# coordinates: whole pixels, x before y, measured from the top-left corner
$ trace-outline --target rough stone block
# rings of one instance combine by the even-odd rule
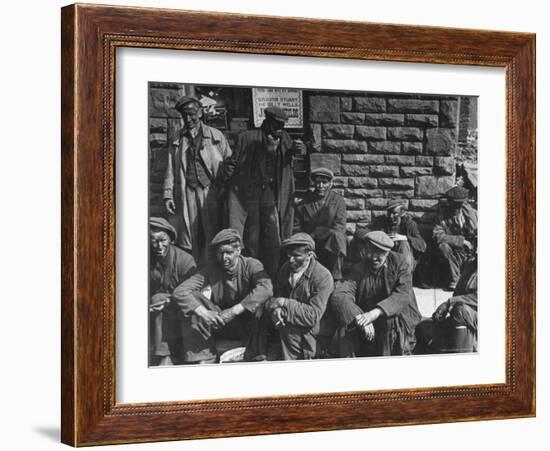
[[[421,142],[402,142],[402,153],[405,154],[421,154],[423,149],[423,143]]]
[[[387,211],[385,210],[372,210],[371,213],[371,217],[373,220],[381,216],[385,216],[387,215]]]
[[[334,188],[333,191],[341,196],[344,196],[344,189],[342,188]]]
[[[349,188],[344,190],[344,197],[359,197],[363,198],[378,197],[383,197],[383,191],[379,189],[368,189],[360,188],[362,189],[356,188]]]
[[[415,159],[413,156],[399,155],[386,155],[385,157],[385,161],[387,164],[396,165],[400,165],[411,166],[415,165]]]
[[[352,164],[343,164],[342,167],[342,175],[350,176],[354,176],[365,177],[369,176],[369,168],[368,166]]]
[[[355,233],[357,225],[356,223],[346,222],[346,234],[351,235],[352,235]]]
[[[439,115],[421,114],[406,114],[406,124],[413,126],[436,127],[439,125]]]
[[[348,210],[364,210],[365,208],[365,200],[362,198],[344,198],[347,211]]]
[[[355,154],[364,153],[366,154],[368,152],[367,143],[363,141],[350,140],[323,139],[323,147],[324,151],[328,152],[345,153]]]
[[[387,154],[399,154],[401,151],[401,143],[394,141],[388,141],[378,142],[368,141],[368,149],[370,153]]]
[[[454,177],[450,176],[437,177],[435,176],[422,176],[417,178],[417,184],[416,193],[417,197],[432,197],[430,198],[440,197],[447,191],[454,186]]]
[[[365,221],[370,221],[371,215],[369,211],[365,210],[349,210],[346,212],[347,220],[348,221],[352,222]]]
[[[341,168],[341,162],[340,164],[341,156],[338,154],[314,153],[309,154],[310,162],[310,168],[311,170],[323,167],[327,168],[331,170],[336,174],[340,174]]]
[[[408,190],[396,189],[385,189],[384,192],[384,197],[389,198],[413,198],[414,196],[414,190],[412,189]]]
[[[347,124],[364,124],[365,118],[365,114],[363,113],[345,112],[341,114],[341,122]]]
[[[340,100],[341,111],[351,111],[352,109],[353,102],[351,97],[341,97]]]
[[[386,101],[384,98],[368,97],[354,97],[354,110],[360,112],[386,112]]]
[[[378,184],[377,179],[366,177],[349,177],[348,180],[348,187],[351,188],[365,188],[370,189],[377,188]]]
[[[359,155],[343,155],[342,157],[344,163],[355,164],[380,164],[384,163],[384,155],[367,155],[361,154]]]
[[[436,155],[449,156],[454,154],[456,147],[456,133],[450,129],[444,129],[436,128],[426,130],[425,139],[425,153],[432,155]]]
[[[321,122],[338,123],[340,119],[340,98],[335,96],[319,96],[310,96],[310,120],[313,122]]]
[[[387,209],[388,199],[384,198],[372,198],[370,199],[366,199],[365,202],[365,207],[368,209]]]
[[[321,150],[322,138],[322,128],[321,124],[317,124],[313,123],[314,124],[310,124],[310,127],[312,139],[312,144],[314,149],[318,152]]]
[[[414,189],[414,179],[410,178],[380,178],[378,181],[380,188],[395,189],[399,190]]]
[[[409,141],[422,141],[424,133],[422,129],[414,127],[391,127],[387,129],[387,133],[388,139],[392,140]]]
[[[420,166],[433,166],[434,158],[435,157],[421,156],[416,156],[415,159],[415,165]]]
[[[168,129],[168,123],[167,119],[161,118],[151,118],[149,122],[149,129],[150,133],[167,133]]]
[[[387,112],[406,113],[414,113],[435,114],[439,114],[439,101],[437,100],[404,99],[388,99],[387,104]]]
[[[369,175],[372,177],[399,177],[399,168],[396,166],[377,165],[369,167]]]
[[[361,126],[355,126],[355,135],[356,139],[363,140],[376,140],[380,141],[386,139],[386,127]]]
[[[366,113],[364,119],[364,124],[369,125],[389,126],[404,125],[404,114],[392,114],[370,113]]]
[[[432,175],[433,168],[429,167],[406,166],[402,166],[400,169],[400,175],[403,177],[413,177],[427,175]]]
[[[166,146],[167,142],[167,135],[164,133],[152,133],[154,134],[150,134],[149,139],[150,146],[153,148],[164,146]]]
[[[457,126],[458,118],[458,100],[442,100],[440,103],[440,126],[443,127],[455,128]]]
[[[435,174],[440,175],[453,175],[455,172],[455,162],[453,157],[434,157],[434,170]]]
[[[348,184],[348,179],[345,177],[334,177],[333,182],[333,188],[346,188]]]
[[[439,200],[435,199],[411,199],[409,208],[416,211],[421,210],[425,211],[430,210],[437,210],[439,202]]]
[[[323,124],[322,129],[323,127],[323,137],[328,138],[345,139],[349,139],[353,137],[354,133],[354,126],[345,124]]]
[[[149,117],[167,117],[178,118],[182,116],[174,108],[175,104],[181,95],[181,89],[154,88],[149,89]]]

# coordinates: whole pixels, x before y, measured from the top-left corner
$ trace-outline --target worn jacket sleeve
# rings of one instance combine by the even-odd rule
[[[384,313],[388,317],[396,315],[405,310],[411,303],[413,294],[412,285],[412,275],[408,265],[404,259],[401,259],[396,262],[397,266],[396,271],[396,280],[389,296],[377,304],[377,305]]]
[[[327,307],[328,300],[333,290],[333,282],[332,277],[328,271],[321,274],[313,276],[311,283],[310,296],[306,303],[293,299],[288,299],[284,307],[285,317],[285,321],[289,324],[303,327],[312,328],[318,324]]]
[[[251,312],[255,312],[259,306],[265,303],[273,294],[273,288],[271,280],[265,271],[263,266],[258,260],[249,261],[249,268],[248,268],[251,280],[251,291],[241,302],[242,306],[247,310]]]
[[[346,326],[352,322],[357,315],[364,313],[360,307],[356,305],[356,299],[358,287],[358,281],[354,278],[352,278],[338,283],[331,297],[330,296],[329,306],[338,325],[341,326]]]
[[[407,237],[410,244],[413,250],[418,253],[423,253],[426,251],[427,247],[426,243],[420,232],[416,223],[414,220],[410,219],[407,223],[406,231]]]
[[[461,235],[451,235],[447,234],[443,219],[441,220],[434,226],[433,233],[433,237],[435,241],[438,245],[444,244],[448,244],[454,247],[461,248],[464,246],[464,237]]]
[[[208,285],[208,277],[204,271],[200,271],[186,280],[177,287],[172,294],[171,301],[176,303],[184,314],[188,314],[203,304],[198,300],[197,296],[204,287]]]
[[[171,200],[175,197],[173,195],[174,183],[174,169],[173,165],[174,155],[176,151],[177,147],[173,145],[169,147],[169,149],[165,174],[163,185],[163,200]]]
[[[194,259],[191,255],[186,255],[179,258],[178,261],[177,273],[178,275],[178,281],[184,282],[197,272],[197,266]]]

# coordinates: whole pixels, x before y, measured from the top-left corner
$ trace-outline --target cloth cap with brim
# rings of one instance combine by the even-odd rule
[[[320,176],[328,178],[331,180],[334,178],[334,174],[331,170],[327,168],[321,167],[322,168],[318,168],[311,170],[310,178],[313,180],[316,176]]]
[[[385,251],[389,251],[393,248],[394,244],[393,240],[383,231],[374,231],[366,233],[365,240],[373,245],[378,248]]]
[[[446,196],[448,200],[453,202],[460,203],[464,202],[468,199],[469,193],[467,189],[460,186],[455,186],[446,192]]]
[[[172,239],[172,241],[176,241],[177,237],[177,233],[175,229],[166,219],[159,217],[151,217],[149,221],[150,227],[156,229],[164,231],[170,235]]]
[[[242,243],[241,237],[238,231],[234,229],[223,229],[215,235],[211,242],[211,247],[215,247],[219,245],[237,242]]]
[[[293,235],[287,239],[282,242],[282,248],[286,248],[290,246],[309,246],[313,251],[315,248],[315,243],[313,239],[309,234],[300,232]]]
[[[176,110],[181,112],[184,106],[190,103],[193,103],[200,108],[202,105],[199,100],[193,97],[188,96],[184,96],[180,98],[179,98],[174,107]]]
[[[388,202],[386,210],[390,211],[398,207],[405,207],[406,205],[406,203],[404,199],[393,199]]]
[[[286,122],[288,119],[288,117],[284,110],[276,106],[272,106],[265,108],[264,112],[266,116],[272,117],[274,119],[281,122]]]

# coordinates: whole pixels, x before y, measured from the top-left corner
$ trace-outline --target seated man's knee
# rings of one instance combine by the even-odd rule
[[[438,247],[440,253],[445,257],[446,257],[452,254],[452,247],[447,243],[441,243]]]
[[[453,325],[460,326],[466,326],[471,325],[474,319],[472,310],[464,304],[458,303],[453,306],[450,313],[450,320]]]

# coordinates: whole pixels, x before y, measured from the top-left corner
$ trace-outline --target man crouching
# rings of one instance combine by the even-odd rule
[[[273,294],[272,284],[263,266],[257,259],[241,256],[242,241],[238,231],[231,229],[223,229],[212,239],[211,245],[215,255],[213,261],[175,289],[171,300],[178,305],[181,311],[184,356],[187,363],[213,363],[227,348],[227,343],[231,343],[231,347],[245,346],[257,328],[256,310]]]
[[[281,243],[287,254],[287,260],[278,272],[274,290],[276,295],[266,303],[266,311],[277,330],[283,360],[312,359],[317,355],[317,337],[320,327],[320,321],[326,309],[328,300],[333,290],[333,279],[331,273],[317,261],[314,253],[315,243],[312,237],[305,233],[298,233]]]
[[[349,278],[337,287],[330,301],[330,307],[339,326],[338,339],[338,353],[340,357],[404,355],[411,354],[415,345],[415,328],[421,318],[412,286],[412,278],[408,263],[403,255],[390,251],[394,242],[382,231],[369,232],[361,230],[357,237],[362,245],[360,252],[361,260],[354,268]]]

